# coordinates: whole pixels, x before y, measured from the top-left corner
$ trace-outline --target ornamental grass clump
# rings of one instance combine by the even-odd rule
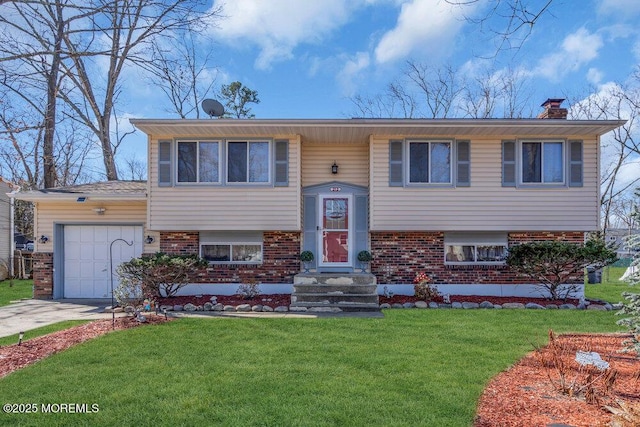
[[[427,274],[423,273],[418,273],[414,279],[414,290],[415,296],[422,300],[429,301],[433,301],[441,296],[438,291],[437,287],[430,284],[431,278]]]

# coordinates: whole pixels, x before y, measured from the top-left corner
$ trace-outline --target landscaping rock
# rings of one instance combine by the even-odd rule
[[[415,303],[411,302],[407,302],[403,304],[402,303],[403,308],[413,308],[415,307]]]
[[[429,308],[439,308],[439,304],[437,302],[431,301],[428,304]]]
[[[235,307],[232,305],[224,305],[223,310],[223,311],[227,312],[231,311],[235,311]]]
[[[576,309],[576,306],[574,304],[566,303],[565,304],[561,304],[559,307],[559,309],[567,309],[572,310]]]
[[[617,304],[613,304],[612,307],[613,310],[621,310],[623,308],[623,304],[621,303],[615,303]]]
[[[208,302],[203,305],[203,310],[206,311],[211,311],[213,307],[213,304],[210,302]]]
[[[558,306],[555,304],[548,304],[544,307],[547,309],[558,309]]]
[[[487,309],[492,308],[490,309],[494,308],[494,304],[488,301],[484,301],[479,304],[479,308]]]
[[[124,312],[128,314],[133,314],[135,312],[135,308],[132,306],[129,305],[124,308]]]
[[[452,304],[448,303],[440,303],[439,305],[438,303],[438,308],[450,309],[452,308]]]
[[[187,312],[192,312],[196,311],[196,307],[195,305],[191,303],[188,303],[183,306],[183,310]]]
[[[178,312],[183,311],[183,306],[181,305],[174,305],[173,307],[173,311],[174,311]]]
[[[526,309],[545,309],[545,307],[541,305],[536,303],[530,303],[532,302],[528,303],[525,306]]]
[[[216,303],[217,305],[217,296],[213,296],[210,298],[210,302],[215,305]]]
[[[451,308],[456,309],[461,309],[462,307],[462,303],[458,302],[454,302],[451,304]]]
[[[294,312],[307,312],[309,308],[305,307],[295,306],[290,306],[289,309],[289,311]],[[330,308],[328,307],[318,307],[321,308]]]
[[[465,309],[475,309],[479,308],[479,304],[474,302],[463,302],[462,304],[462,308]]]
[[[237,306],[235,310],[238,312],[247,312],[251,311],[251,305],[249,304],[241,304]]]
[[[263,305],[262,310],[264,312],[273,312],[274,310],[273,308],[268,305]]]
[[[161,305],[160,308],[161,312],[167,311],[171,311],[173,310],[173,306],[169,305]]]
[[[503,309],[502,305],[498,304],[494,304],[493,307],[495,309]]]
[[[609,303],[605,303],[604,306],[607,311],[609,311],[613,310],[613,306]]]
[[[423,309],[428,308],[429,305],[424,301],[416,301],[415,303],[415,307]]]
[[[201,305],[197,305],[196,307],[196,311],[203,311],[203,306]]]
[[[253,312],[261,312],[263,308],[263,305],[259,304],[257,304],[253,306],[252,305],[251,310]]]
[[[587,306],[589,306],[585,303],[580,303],[579,305],[578,303],[577,309],[579,310],[583,310],[587,309]]]
[[[387,303],[383,303],[381,304],[380,305],[380,309],[390,309],[391,307],[391,305]]]
[[[220,303],[217,303],[212,307],[212,311],[223,311],[224,309],[224,305]]]
[[[503,309],[524,309],[525,307],[525,305],[521,303],[505,303],[503,304],[502,305]]]
[[[588,310],[607,311],[607,310],[604,305],[596,304],[589,304],[586,309]]]
[[[391,307],[394,308],[404,308],[402,304],[398,303],[393,303]]]
[[[333,313],[342,312],[341,308],[335,307],[313,307],[309,308],[308,312],[324,312]]]
[[[288,307],[284,306],[279,306],[274,309],[274,312],[289,312]]]

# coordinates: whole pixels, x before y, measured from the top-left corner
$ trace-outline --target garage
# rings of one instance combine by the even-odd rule
[[[114,268],[113,284],[115,288],[118,284],[118,278],[115,272],[117,266],[121,263],[141,255],[143,251],[143,227],[139,225],[64,225],[63,230],[64,277],[62,298],[111,298],[111,281],[109,271],[110,263]],[[112,262],[110,262],[110,246],[111,248]]]

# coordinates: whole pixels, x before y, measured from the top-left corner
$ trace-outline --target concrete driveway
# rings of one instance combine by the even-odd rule
[[[67,320],[90,320],[108,318],[112,317],[112,313],[104,313],[104,308],[110,305],[111,299],[93,300],[80,299],[50,300],[40,300],[30,299],[0,307],[0,337],[16,334],[22,331],[27,332],[26,336],[28,337],[28,331],[39,327]],[[116,313],[116,317],[123,314]]]

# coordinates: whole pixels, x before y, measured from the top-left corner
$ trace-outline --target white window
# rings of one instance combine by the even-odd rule
[[[213,264],[258,264],[262,263],[263,246],[261,232],[200,232],[200,256]]]
[[[269,176],[270,154],[269,143],[265,141],[228,141],[227,166],[227,182],[232,183],[265,183],[269,182]]]
[[[565,150],[563,141],[521,141],[521,183],[526,184],[564,184],[565,176],[564,166],[565,162],[564,154]]]
[[[177,144],[177,160],[177,182],[182,183],[212,183],[219,182],[219,159],[220,143],[217,141],[179,141]]]
[[[408,184],[451,184],[452,180],[451,161],[452,141],[408,141],[408,148],[407,152],[408,160]]]
[[[495,233],[491,232],[452,232],[450,233],[445,233],[445,264],[459,265],[478,264],[504,264],[507,254],[507,234],[500,232]]]

